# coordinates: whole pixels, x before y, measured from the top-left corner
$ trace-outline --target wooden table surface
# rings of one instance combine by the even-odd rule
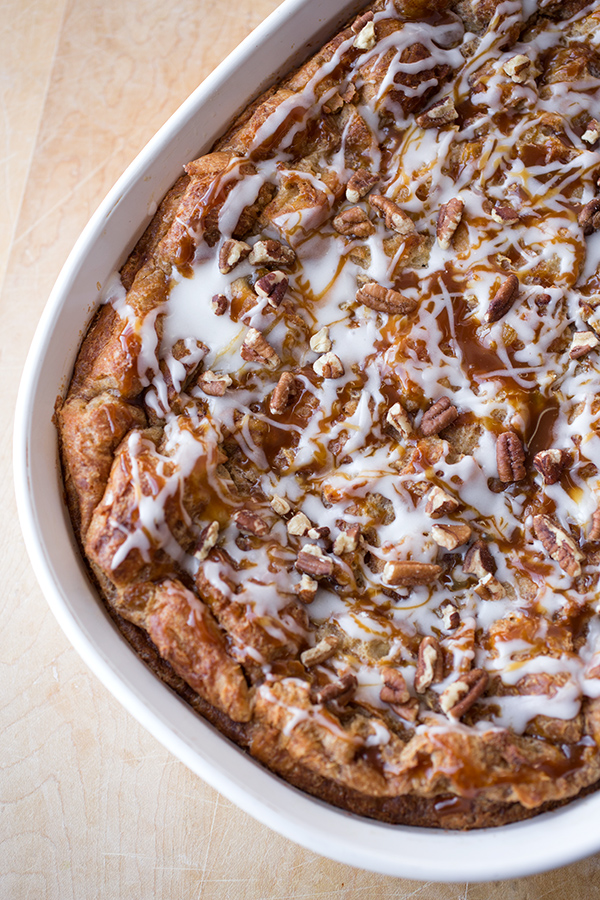
[[[289,898],[421,898],[425,900],[558,900],[596,897],[600,895],[600,855],[549,874],[489,885],[423,883],[376,875],[326,860],[297,846],[254,821],[187,770],[133,720],[91,674],[64,637],[47,606],[31,570],[18,526],[11,476],[11,432],[18,381],[39,314],[62,265],[83,226],[109,188],[150,137],[212,68],[277,5],[276,0],[242,0],[232,4],[197,0],[0,0],[0,361],[4,389],[0,395],[3,427],[0,437],[2,460],[0,535],[4,588],[0,596],[0,899],[149,898],[153,900]]]

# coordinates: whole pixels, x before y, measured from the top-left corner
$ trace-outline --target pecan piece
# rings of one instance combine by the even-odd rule
[[[508,431],[500,434],[497,439],[496,444],[496,456],[499,479],[504,483],[518,482],[526,477],[526,470],[524,465],[525,459],[525,453],[523,445],[516,433],[512,431]]]
[[[449,718],[460,719],[484,693],[488,685],[489,677],[486,671],[482,669],[474,669],[462,675],[440,695],[440,705],[443,711]]]
[[[454,422],[458,415],[458,410],[451,402],[448,397],[444,396],[437,401],[424,413],[420,426],[421,433],[425,436],[430,436],[438,433],[446,428]]]
[[[291,509],[290,505],[286,499],[281,497],[277,495],[273,495],[270,504],[272,508],[277,515],[284,516],[290,513]]]
[[[509,206],[495,206],[490,213],[491,218],[499,224],[513,224],[519,221],[520,217],[519,213]]]
[[[351,29],[354,34],[359,34],[366,24],[367,24],[373,20],[374,16],[373,11],[368,11],[355,19],[351,25]]]
[[[578,222],[583,229],[583,233],[587,236],[600,229],[600,197],[595,197],[582,207],[578,215]]]
[[[220,316],[224,315],[227,310],[228,304],[227,297],[223,294],[215,294],[212,299],[212,307],[213,311],[216,316]]]
[[[340,705],[345,705],[351,700],[358,683],[355,675],[347,671],[339,680],[331,682],[323,687],[313,692],[312,696],[315,704],[323,704],[334,700]]]
[[[431,534],[434,540],[438,545],[448,550],[452,551],[468,542],[472,533],[470,526],[463,524],[455,525],[435,525],[432,527]]]
[[[287,530],[290,535],[303,536],[307,534],[312,527],[312,523],[304,513],[298,511],[287,523]]]
[[[306,604],[312,603],[315,598],[318,587],[318,582],[306,574],[302,574],[300,582],[294,586],[295,593],[300,601]]]
[[[386,421],[399,433],[407,437],[413,433],[413,429],[412,424],[404,407],[399,403],[395,403],[388,411],[386,417]]]
[[[414,586],[428,584],[435,580],[442,573],[442,567],[438,565],[430,563],[425,563],[409,560],[403,560],[401,561],[387,562],[384,567],[382,577],[383,583],[390,586]]]
[[[518,297],[519,289],[519,281],[516,275],[511,274],[502,284],[490,302],[485,318],[486,322],[490,324],[494,323],[503,317],[511,308]]]
[[[328,352],[319,357],[313,364],[313,369],[316,374],[326,379],[337,379],[342,377],[345,372],[343,364],[337,355],[331,352]]]
[[[291,372],[283,372],[280,377],[270,399],[269,408],[272,415],[278,415],[283,413],[291,404],[297,391],[297,384],[295,379]]]
[[[419,645],[417,664],[414,682],[415,690],[419,693],[423,693],[431,684],[439,682],[443,679],[443,671],[444,667],[442,651],[437,640],[431,636],[426,636],[421,641]]]
[[[460,624],[460,615],[457,609],[452,602],[447,602],[441,607],[442,619],[445,630],[456,630]]]
[[[369,203],[378,213],[384,219],[386,227],[403,236],[415,234],[417,229],[413,221],[394,201],[381,195],[372,194],[369,198]]]
[[[439,518],[447,514],[450,514],[458,510],[460,503],[457,499],[438,486],[433,486],[429,492],[425,508],[425,514],[432,518]]]
[[[571,359],[578,359],[586,355],[600,343],[600,339],[591,331],[586,331],[582,332],[574,332],[572,342],[569,354]]]
[[[502,599],[505,595],[505,590],[501,582],[496,579],[490,572],[484,576],[474,588],[475,592],[483,599],[492,601]]]
[[[316,579],[332,576],[333,571],[333,562],[331,558],[325,555],[321,549],[316,545],[306,544],[299,553],[295,563],[295,569]]]
[[[323,111],[328,114],[332,114],[340,110],[344,106],[344,101],[342,97],[336,90],[323,104]]]
[[[582,140],[590,144],[595,143],[600,137],[600,123],[596,118],[591,118],[587,124],[586,131],[582,135]]]
[[[375,46],[376,40],[374,25],[373,21],[368,21],[357,35],[352,46],[359,50],[364,51],[371,50]]]
[[[319,665],[328,660],[335,653],[341,642],[339,637],[335,635],[328,635],[320,641],[313,647],[301,653],[300,660],[306,668]]]
[[[281,265],[290,266],[296,261],[296,253],[289,247],[287,247],[277,240],[269,239],[257,241],[253,246],[249,255],[249,262],[253,265],[262,265],[266,266],[275,265]]]
[[[416,122],[421,128],[425,129],[447,125],[459,116],[455,108],[454,101],[450,95],[438,101],[423,113],[416,117]]]
[[[360,168],[350,177],[346,189],[346,197],[349,202],[354,203],[358,203],[360,199],[366,196],[370,191],[379,181],[379,177],[371,173],[364,168]]]
[[[338,556],[345,553],[352,553],[356,551],[359,545],[361,534],[360,524],[353,524],[346,527],[336,538],[333,547],[333,553]]]
[[[600,509],[596,509],[591,517],[590,528],[589,533],[587,539],[590,542],[596,542],[600,541]]]
[[[534,77],[539,73],[532,60],[522,54],[517,54],[502,65],[503,71],[510,77],[513,82],[520,84],[524,84],[530,77]]]
[[[352,236],[360,238],[366,238],[375,233],[375,227],[368,217],[365,211],[360,206],[354,206],[341,212],[333,221],[333,228],[340,234],[346,236]]]
[[[564,470],[571,462],[572,458],[569,451],[552,448],[537,453],[533,459],[533,465],[542,477],[545,484],[550,485],[557,483],[559,481]]]
[[[494,574],[496,570],[496,563],[485,541],[481,540],[477,540],[469,549],[465,557],[463,564],[463,573],[475,575],[482,580],[487,574]]]
[[[236,525],[240,532],[252,534],[261,537],[265,536],[270,530],[269,524],[259,515],[248,509],[242,509],[235,513],[233,517]]]
[[[242,345],[240,349],[240,354],[245,361],[262,362],[270,368],[276,368],[281,362],[279,357],[275,351],[260,332],[254,328],[249,328]]]
[[[326,353],[330,351],[333,346],[329,337],[329,330],[327,326],[324,326],[317,332],[310,337],[309,345],[311,350],[318,353]]]
[[[194,555],[198,560],[202,561],[206,559],[210,551],[215,545],[218,539],[219,531],[219,525],[217,521],[213,521],[202,530],[200,534]]]
[[[275,308],[279,307],[285,296],[289,283],[287,275],[281,271],[275,270],[268,273],[256,281],[254,286],[257,294],[262,297],[267,298],[269,305]]]
[[[387,668],[382,671],[382,676],[384,684],[380,692],[380,699],[385,703],[402,705],[406,703],[410,700],[410,695],[403,676],[397,669]]]
[[[535,535],[541,542],[549,556],[554,560],[558,562],[560,567],[569,575],[574,578],[581,574],[580,562],[585,558],[574,540],[561,529],[553,523],[549,517],[544,515],[537,515],[532,518]]]
[[[405,315],[414,311],[418,305],[418,301],[413,299],[407,298],[397,291],[383,286],[375,282],[370,282],[358,289],[356,296],[356,301],[376,311],[383,312],[393,315]]]
[[[251,248],[246,242],[233,239],[227,239],[222,245],[219,251],[219,269],[221,273],[228,274],[241,261],[250,255]]]
[[[438,215],[436,230],[437,239],[441,248],[445,250],[449,249],[453,237],[463,216],[464,206],[464,201],[460,198],[452,198],[445,204],[441,206]]]
[[[224,373],[216,373],[210,370],[208,370],[200,374],[197,380],[198,387],[206,394],[210,396],[224,396],[227,388],[232,385],[232,380],[230,376]]]

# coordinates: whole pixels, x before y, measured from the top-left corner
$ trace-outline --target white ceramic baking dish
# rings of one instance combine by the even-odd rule
[[[20,520],[33,567],[52,610],[71,643],[107,688],[149,732],[191,769],[244,810],[282,834],[312,850],[342,862],[391,875],[439,881],[494,880],[530,874],[566,864],[600,849],[600,792],[563,808],[514,826],[463,833],[384,825],[339,811],[297,791],[269,773],[200,718],[145,667],[114,626],[88,580],[72,534],[59,477],[56,434],[52,421],[55,400],[68,382],[79,343],[107,278],[120,266],[146,226],[156,206],[187,160],[206,152],[239,110],[263,88],[301,60],[362,5],[354,0],[287,0],[221,64],[181,107],[129,167],[91,219],[66,262],[42,316],[27,360],[18,398],[15,435],[15,473]]]

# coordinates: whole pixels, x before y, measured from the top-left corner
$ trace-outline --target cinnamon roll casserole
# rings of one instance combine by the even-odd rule
[[[288,782],[342,808],[389,822],[455,828],[502,824],[549,809],[597,786],[600,776],[600,192],[600,5],[579,0],[376,0],[302,66],[253,103],[208,154],[188,163],[118,275],[114,275],[79,352],[71,383],[57,414],[68,507],[91,574],[121,631],[155,672],[223,733]]]

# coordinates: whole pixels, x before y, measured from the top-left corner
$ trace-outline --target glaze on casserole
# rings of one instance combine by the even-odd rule
[[[600,777],[600,633],[598,575],[600,556],[600,317],[600,4],[579,2],[378,0],[301,67],[251,106],[210,153],[188,164],[118,276],[113,278],[79,353],[71,385],[58,415],[68,505],[87,560],[117,623],[149,665],[221,730],[289,782],[347,809],[392,822],[459,827],[501,824],[548,808],[594,786]]]

